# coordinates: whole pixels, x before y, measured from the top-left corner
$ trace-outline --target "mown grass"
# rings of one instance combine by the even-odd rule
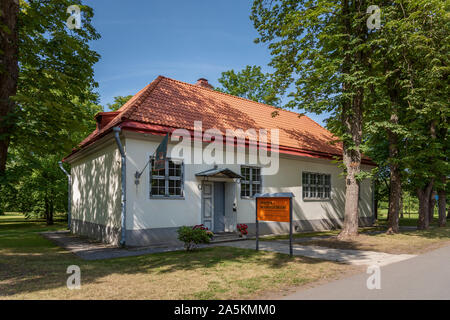
[[[336,229],[334,230],[323,231],[313,232],[302,232],[294,233],[293,236],[294,239],[308,238],[315,237],[319,237],[336,236],[340,233],[341,229]],[[280,235],[276,235],[264,236],[260,237],[261,242],[262,241],[285,240],[289,239],[289,235],[285,234]],[[373,232],[378,231],[386,229],[382,226],[376,225],[372,227],[363,227],[359,228],[359,233]]]
[[[304,245],[314,245],[342,249],[351,249],[377,251],[398,254],[419,254],[450,244],[450,227],[441,228],[434,226],[427,230],[412,230],[402,231],[398,234],[388,235],[384,232],[373,234],[362,234],[350,240],[338,240],[335,236],[324,239],[315,239],[303,242]]]
[[[273,292],[279,294],[292,287],[325,279],[333,279],[356,270],[355,267],[321,260],[298,257],[291,258],[283,254],[226,247],[214,247],[203,249],[190,253],[180,251],[96,261],[85,261],[58,247],[41,236],[39,232],[65,229],[65,222],[57,222],[52,226],[45,226],[45,222],[39,220],[25,221],[22,216],[10,215],[0,217],[0,299],[242,299],[253,298]],[[81,290],[69,290],[66,286],[67,277],[66,270],[69,265],[78,265],[81,270]]]
[[[417,226],[418,217],[418,213],[416,212],[412,212],[408,213],[406,211],[403,215],[403,218],[400,217],[399,221],[399,225],[402,226]],[[379,209],[378,212],[378,221],[379,225],[385,225],[387,224],[388,214],[388,210],[386,209]],[[437,215],[435,211],[434,217],[435,221],[438,217]]]

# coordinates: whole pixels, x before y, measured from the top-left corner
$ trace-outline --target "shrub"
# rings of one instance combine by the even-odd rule
[[[209,243],[212,237],[213,237],[213,233],[206,228],[202,225],[197,225],[193,227],[183,226],[178,229],[178,239],[183,242],[184,242],[184,246],[187,251],[191,251],[199,244],[204,244]]]

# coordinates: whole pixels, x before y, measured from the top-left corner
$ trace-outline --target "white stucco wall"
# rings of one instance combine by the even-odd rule
[[[72,187],[72,219],[83,221],[103,226],[114,228],[120,228],[120,211],[121,207],[120,202],[121,193],[120,186],[121,173],[120,154],[115,143],[112,139],[109,143],[95,151],[80,158],[71,163]]]
[[[306,158],[288,159],[280,157],[280,169],[277,175],[263,175],[263,192],[269,193],[284,192],[292,192],[295,197],[293,200],[293,216],[294,220],[301,220],[342,219],[344,211],[345,189],[345,182],[341,174],[343,170],[329,160]],[[331,174],[331,200],[304,200],[302,196],[302,171],[326,174]],[[359,208],[361,217],[369,217],[372,215],[371,208],[372,195],[371,190],[372,186],[370,180],[366,179],[361,185],[360,203]],[[255,208],[255,200],[239,199],[239,206],[238,223],[254,222]]]
[[[155,151],[160,142],[149,141],[126,138],[127,166],[127,230],[134,230],[152,228],[161,228],[174,227],[184,225],[193,225],[201,223],[201,192],[198,188],[198,183],[201,181],[195,177],[195,173],[209,168],[208,166],[202,165],[193,165],[185,164],[184,193],[184,199],[150,199],[150,184],[149,167],[144,171],[137,186],[134,178],[136,171],[141,171],[144,167],[149,158]],[[168,148],[169,153],[173,146],[169,144]]]
[[[161,139],[147,138],[126,137],[127,167],[127,230],[134,230],[154,228],[169,228],[184,225],[193,225],[201,223],[201,191],[198,187],[202,180],[195,176],[196,173],[210,169],[213,165],[201,165],[185,164],[184,199],[151,199],[148,167],[141,176],[139,185],[136,186],[134,176],[136,171],[141,171],[150,157],[156,149]],[[343,178],[339,174],[343,171],[328,160],[299,157],[284,158],[282,154],[280,161],[280,169],[277,175],[264,175],[264,168],[262,172],[263,192],[291,192],[295,194],[294,205],[294,220],[309,220],[338,219],[343,217],[344,208],[345,186]],[[331,200],[302,200],[302,171],[314,172],[331,174],[332,195]],[[240,199],[240,185],[237,189],[237,223],[253,223],[255,219],[255,200]],[[366,180],[361,183],[360,208],[360,216],[372,217],[372,188],[370,180]],[[219,167],[226,167],[240,174],[240,164],[219,165]],[[169,144],[169,154],[174,145]]]

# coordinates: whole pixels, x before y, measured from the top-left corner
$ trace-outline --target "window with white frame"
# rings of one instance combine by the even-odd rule
[[[179,198],[183,197],[184,177],[184,166],[182,160],[179,160],[167,158],[165,164],[165,168],[160,170],[154,170],[154,157],[151,157],[150,184],[150,196],[154,198]]]
[[[303,199],[331,199],[331,175],[329,174],[314,173],[308,172],[303,172],[302,175]]]
[[[241,175],[244,177],[241,180],[241,198],[252,198],[256,194],[261,192],[262,185],[261,174],[261,168],[257,167],[241,166]]]

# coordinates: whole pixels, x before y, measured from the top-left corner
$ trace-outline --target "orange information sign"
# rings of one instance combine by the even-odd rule
[[[290,222],[290,198],[286,197],[269,197],[265,198],[261,197],[257,199],[257,219],[261,221],[261,220],[265,221]]]

